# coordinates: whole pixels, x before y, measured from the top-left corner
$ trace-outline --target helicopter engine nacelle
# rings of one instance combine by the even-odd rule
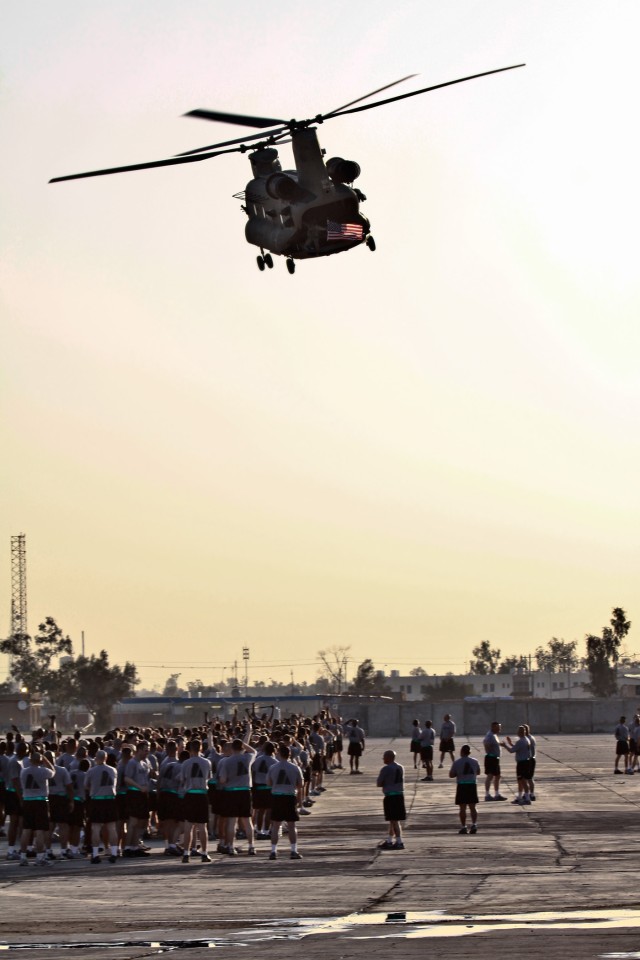
[[[360,176],[361,170],[359,164],[354,161],[345,160],[339,157],[333,157],[328,160],[326,167],[330,177],[334,183],[351,183]]]
[[[266,179],[265,187],[267,194],[273,199],[289,202],[292,202],[302,198],[306,193],[291,176],[279,172],[271,175]]]

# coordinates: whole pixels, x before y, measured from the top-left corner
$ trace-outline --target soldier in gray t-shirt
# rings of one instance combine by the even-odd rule
[[[377,780],[377,786],[383,789],[383,801],[384,815],[388,825],[388,837],[379,845],[381,849],[404,849],[400,822],[406,820],[406,813],[404,801],[404,767],[396,762],[396,753],[392,750],[387,750],[383,755],[384,766],[380,770]]]
[[[20,841],[20,862],[23,866],[28,865],[27,848],[34,839],[37,853],[36,865],[48,865],[49,861],[45,858],[45,837],[48,831],[49,824],[48,801],[48,782],[54,777],[54,768],[52,763],[35,748],[30,755],[30,763],[21,770],[20,777],[20,787],[23,804],[23,825]]]

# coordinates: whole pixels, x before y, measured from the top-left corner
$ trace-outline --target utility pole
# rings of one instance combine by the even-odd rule
[[[249,647],[245,646],[242,651],[245,669],[244,676],[244,691],[246,697],[248,694],[248,672],[249,652]]]

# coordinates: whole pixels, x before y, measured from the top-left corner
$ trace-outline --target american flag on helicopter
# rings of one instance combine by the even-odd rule
[[[351,223],[343,224],[328,220],[327,223],[327,240],[340,240],[344,239],[363,240],[363,228],[361,224],[355,224]]]

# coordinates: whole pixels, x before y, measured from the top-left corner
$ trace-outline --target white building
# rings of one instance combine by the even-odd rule
[[[468,695],[491,698],[502,697],[527,696],[550,699],[589,699],[592,695],[584,689],[584,684],[589,683],[589,673],[585,670],[556,673],[539,671],[485,675],[464,674],[460,675],[429,675],[423,676],[403,675],[397,670],[391,670],[389,675],[384,675],[385,682],[394,694],[398,694],[407,701],[420,701],[424,699],[423,687],[440,687],[443,683],[453,680],[468,687]]]

